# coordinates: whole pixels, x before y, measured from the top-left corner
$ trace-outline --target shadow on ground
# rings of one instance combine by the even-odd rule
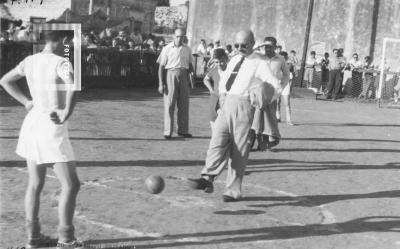
[[[396,169],[400,169],[400,163],[394,162],[381,165],[369,165],[365,164],[357,165],[348,162],[334,161],[303,161],[279,159],[253,159],[248,161],[247,173],[283,171],[305,171],[328,170],[375,170]],[[76,161],[78,167],[126,167],[130,166],[159,167],[197,167],[206,163],[202,160],[127,160],[123,161],[112,160],[108,161]],[[11,167],[26,167],[26,162],[22,160],[11,160],[7,161],[0,161],[0,167],[6,168]],[[289,162],[290,165],[281,165]],[[280,164],[278,165],[269,165],[271,164]]]
[[[216,231],[170,235],[161,238],[143,237],[87,241],[88,245],[102,244],[103,248],[112,248],[112,246],[106,247],[106,243],[115,243],[128,242],[137,243],[141,241],[151,242],[151,244],[139,245],[135,248],[156,248],[203,245],[211,245],[229,243],[237,243],[261,241],[302,238],[307,237],[356,233],[373,232],[400,232],[400,216],[371,216],[338,223],[326,224],[291,225],[285,226],[244,229],[220,231]],[[179,241],[165,241],[167,240],[181,240]]]
[[[346,200],[363,199],[391,198],[400,198],[400,190],[393,190],[389,191],[382,191],[370,193],[356,194],[325,195],[313,195],[290,197],[292,196],[254,196],[244,197],[243,200],[245,202],[257,201],[274,202],[278,202],[280,203],[264,204],[248,205],[248,207],[257,208],[267,208],[277,206],[293,206],[312,207],[334,202]]]

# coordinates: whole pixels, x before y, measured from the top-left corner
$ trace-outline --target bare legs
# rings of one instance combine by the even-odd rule
[[[282,96],[278,99],[277,110],[276,115],[278,120],[280,120],[280,111],[281,101],[283,98],[283,102],[285,107],[286,119],[286,123],[289,125],[293,125],[293,124],[291,120],[291,110],[290,99],[290,95],[280,95]]]
[[[80,183],[76,172],[75,163],[71,162],[67,163],[58,163],[54,164],[54,171],[57,177],[61,184],[62,189],[61,194],[59,200],[58,210],[59,216],[59,226],[58,230],[60,242],[69,242],[75,240],[74,234],[73,219],[76,203],[76,198],[80,187]]]
[[[59,219],[59,240],[62,242],[68,242],[75,239],[74,235],[73,218],[76,202],[76,198],[80,187],[80,183],[76,171],[75,164],[72,162],[54,163],[54,171],[61,184],[62,189],[58,207]],[[29,180],[25,198],[25,208],[28,233],[28,239],[37,238],[40,236],[40,228],[38,216],[39,215],[40,199],[40,194],[44,186],[46,174],[46,164],[37,164],[33,161],[28,160],[27,163],[29,174]]]
[[[38,165],[33,161],[28,160],[27,164],[29,175],[29,180],[28,185],[25,196],[25,209],[27,226],[28,238],[29,240],[36,239],[40,237],[40,227],[38,213],[39,215],[40,199],[40,194],[43,188],[45,182],[46,170],[46,165]]]

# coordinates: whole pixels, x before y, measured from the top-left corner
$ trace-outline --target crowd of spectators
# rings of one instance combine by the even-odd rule
[[[0,41],[1,43],[14,42],[33,42],[37,40],[37,38],[34,32],[33,31],[33,27],[32,23],[28,22],[20,23],[22,24],[18,25],[16,23],[10,22],[7,29],[0,33]]]
[[[127,28],[119,31],[115,31],[111,28],[107,28],[97,34],[93,29],[88,32],[82,32],[82,46],[89,48],[102,48],[106,47],[107,48],[112,47],[117,48],[120,50],[143,50],[147,51],[160,52],[165,45],[164,39],[156,39],[156,37],[150,33],[146,35],[140,33],[138,29],[136,29],[131,33],[129,33]]]
[[[321,71],[321,81],[318,89],[316,89],[318,93],[326,95],[327,98],[336,98],[341,95],[346,91],[346,87],[350,86],[354,89],[348,90],[352,95],[356,94],[360,98],[372,98],[376,97],[377,83],[377,71],[380,67],[373,62],[371,56],[366,56],[361,60],[358,53],[353,53],[351,59],[347,59],[344,55],[344,48],[334,48],[332,51],[332,56],[327,52],[325,52],[323,57],[318,60],[315,56],[315,51],[311,51],[309,56],[306,61],[305,69],[306,73],[304,79],[308,88],[312,88],[313,76],[315,71]],[[384,70],[387,71],[391,68],[385,66]],[[358,89],[359,92],[355,91]]]
[[[315,51],[311,51],[306,59],[303,79],[298,81],[303,82],[306,87],[314,90],[317,94],[321,94],[328,98],[337,98],[343,95],[347,90],[349,94],[362,98],[375,98],[378,85],[377,77],[379,66],[373,62],[371,56],[360,57],[358,53],[353,53],[352,58],[348,59],[344,56],[344,48],[336,48],[332,50],[332,54],[325,52],[323,56],[317,56]],[[207,44],[206,40],[202,39],[195,50],[195,55],[203,58],[202,63],[204,67],[204,74],[212,65],[210,58],[216,48],[223,48],[230,59],[238,53],[238,47],[229,44],[224,47],[220,45],[222,43],[218,40]],[[300,76],[301,62],[298,58],[295,50],[291,50],[287,60],[294,78]],[[282,46],[276,46],[276,54],[285,54],[286,52],[282,50]],[[320,79],[315,79],[316,72],[320,74]],[[385,66],[384,70],[387,71],[391,68]],[[350,86],[351,89],[345,89]]]
[[[122,30],[116,31],[110,28],[106,28],[100,32],[92,30],[82,32],[82,47],[91,48],[108,48],[113,47],[122,50],[145,50],[157,52],[160,52],[165,45],[164,39],[157,38],[152,34],[141,34],[137,28],[131,33],[128,32],[128,28],[127,27]],[[11,42],[34,42],[38,40],[38,38],[34,32],[32,23],[28,22],[22,23],[18,25],[12,21],[6,30],[0,33],[0,42],[4,43]]]
[[[221,42],[218,40],[214,42],[212,42],[208,44],[206,42],[203,38],[195,51],[195,55],[196,53],[197,55],[205,58],[209,58],[212,56],[214,49],[221,48],[225,49],[225,51],[229,58],[233,57],[234,56],[240,52],[238,52],[238,48],[239,47],[235,46],[233,48],[231,44],[226,45],[225,48],[221,46]]]

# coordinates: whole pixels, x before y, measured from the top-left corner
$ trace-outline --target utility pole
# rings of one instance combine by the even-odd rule
[[[304,39],[303,52],[301,63],[300,75],[300,79],[301,83],[300,82],[300,87],[302,87],[303,83],[304,74],[305,68],[305,64],[307,56],[308,47],[310,32],[312,17],[313,14],[314,0],[309,0],[308,6],[307,19],[305,35]],[[376,0],[378,1],[380,0]]]
[[[369,56],[370,56],[372,60],[374,56],[375,43],[376,39],[377,28],[379,11],[379,6],[380,0],[374,0],[373,14],[372,17],[372,26],[370,42]]]
[[[106,10],[107,20],[111,19],[110,18],[111,10],[111,0],[107,0],[107,6]]]
[[[90,0],[89,3],[89,10],[88,14],[91,15],[92,15],[93,11],[93,0]]]

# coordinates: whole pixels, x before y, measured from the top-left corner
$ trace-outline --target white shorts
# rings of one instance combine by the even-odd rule
[[[39,164],[62,162],[66,162],[75,160],[74,155],[68,134],[68,126],[67,122],[63,124],[59,125],[54,124],[50,117],[50,113],[37,110],[34,107],[26,116],[22,125],[17,146],[16,153],[25,159],[34,161]]]
[[[281,94],[282,95],[286,96],[290,95],[291,82],[289,82],[284,88]]]

